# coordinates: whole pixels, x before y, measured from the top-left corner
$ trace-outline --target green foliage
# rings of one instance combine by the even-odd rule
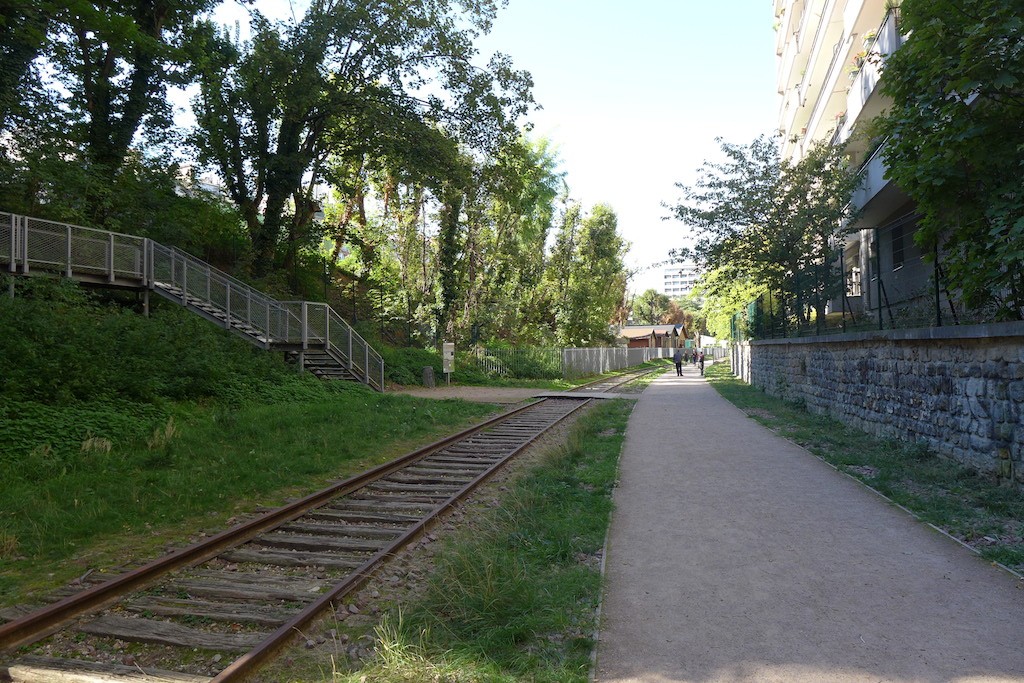
[[[746,146],[720,141],[725,162],[704,162],[698,182],[692,187],[677,184],[684,196],[671,210],[675,217],[691,227],[696,239],[694,248],[677,251],[676,256],[695,259],[705,272],[718,271],[728,275],[705,282],[705,291],[712,295],[726,294],[732,280],[752,282],[771,290],[788,303],[789,313],[804,325],[810,319],[809,310],[814,307],[822,318],[827,300],[836,293],[840,281],[835,269],[838,251],[837,228],[854,218],[849,199],[860,181],[836,147],[823,143],[815,144],[797,164],[781,159],[776,139],[761,137]]]
[[[44,481],[52,478],[65,476],[81,463],[83,445],[89,438],[102,438],[114,443],[123,444],[144,439],[155,427],[166,419],[165,410],[157,406],[121,400],[111,400],[55,406],[37,402],[0,397],[0,421],[4,426],[0,431],[0,465],[8,472],[31,481]]]
[[[196,138],[203,160],[216,166],[250,231],[256,274],[266,274],[274,265],[280,243],[288,244],[288,260],[308,237],[314,214],[313,188],[328,178],[327,154],[332,153],[346,162],[370,162],[376,168],[388,167],[382,160],[401,158],[421,178],[443,174],[445,180],[456,181],[460,169],[444,168],[453,147],[439,131],[471,149],[491,154],[516,134],[515,121],[532,103],[529,74],[514,70],[508,59],[498,54],[483,68],[469,66],[476,56],[473,39],[488,30],[497,8],[495,0],[470,3],[443,0],[428,5],[348,1],[310,5],[302,18],[276,26],[256,12],[251,15],[252,38],[243,44],[209,22],[199,24],[193,58],[201,92],[194,105],[199,125]],[[429,81],[437,94],[426,99],[419,96],[418,87]]]
[[[660,293],[654,289],[648,289],[637,298],[633,305],[633,312],[634,320],[639,324],[657,325],[662,323],[663,317],[668,313],[670,301],[668,296]]]
[[[388,381],[401,385],[417,385],[422,384],[423,367],[432,366],[436,378],[442,378],[442,360],[440,354],[433,350],[414,348],[398,348],[383,346],[381,353],[385,363]]]
[[[219,395],[230,383],[240,377],[254,381],[270,381],[290,372],[279,358],[256,349],[177,306],[161,302],[155,306],[151,321],[117,304],[89,298],[83,293],[73,294],[85,301],[68,303],[48,298],[45,291],[53,287],[52,281],[38,280],[23,284],[22,295],[0,301],[0,324],[19,333],[4,338],[5,353],[0,356],[0,395],[53,404],[121,399],[156,404],[163,400],[195,400]],[[77,292],[73,285],[56,285],[63,291]]]
[[[21,332],[0,339],[0,479],[4,484],[0,505],[0,551],[13,561],[0,579],[0,602],[24,597],[25,586],[40,580],[40,561],[59,563],[63,578],[82,569],[61,563],[123,534],[174,525],[210,512],[226,516],[241,500],[246,507],[278,497],[287,486],[315,487],[325,479],[362,469],[394,454],[395,445],[436,437],[438,431],[487,413],[492,406],[455,401],[434,402],[378,393],[352,382],[322,382],[287,365],[279,355],[257,350],[215,326],[172,305],[158,307],[149,320],[66,282],[41,279],[19,282],[17,298],[0,298],[0,326]]]
[[[720,339],[730,339],[733,333],[733,316],[766,292],[766,286],[753,283],[749,280],[732,277],[727,269],[723,268],[710,272],[703,276],[696,290],[704,299],[703,311],[709,334]]]
[[[185,26],[215,3],[210,0],[176,0],[168,3],[130,2],[112,6],[76,1],[59,3],[15,3],[4,8],[4,32],[13,29],[19,34],[8,48],[6,39],[0,67],[4,72],[3,82],[18,83],[18,103],[4,102],[0,114],[10,125],[2,143],[6,159],[26,162],[43,177],[63,175],[88,182],[75,186],[57,185],[57,192],[47,192],[45,186],[26,183],[24,200],[44,203],[71,194],[79,204],[85,223],[106,225],[110,202],[119,202],[114,188],[134,156],[130,151],[142,132],[154,148],[171,141],[171,108],[165,96],[165,85],[180,81]],[[66,175],[57,170],[60,165],[68,166]]]
[[[627,275],[623,260],[627,246],[617,232],[617,218],[610,206],[598,204],[585,218],[579,205],[570,206],[563,217],[545,278],[546,285],[549,290],[558,345],[573,347],[597,346],[612,343],[609,324],[623,318]]]
[[[261,351],[177,306],[156,304],[150,320],[122,306],[120,301],[105,301],[66,281],[38,279],[18,282],[17,297],[0,299],[0,326],[18,333],[5,335],[0,347],[0,409],[7,418],[0,433],[0,446],[4,455],[18,459],[41,448],[59,459],[75,453],[89,436],[102,437],[121,445],[148,435],[156,424],[166,420],[171,402],[215,400],[240,403],[325,398],[342,389],[308,377],[298,377],[281,357]]]
[[[906,0],[900,7],[901,33],[913,34],[887,61],[881,87],[893,102],[878,123],[879,132],[889,138],[885,148],[888,174],[916,203],[921,216],[915,240],[929,255],[937,249],[952,289],[960,290],[968,307],[992,310],[997,319],[1024,319],[1024,198],[1020,180],[1024,167],[1024,3],[1020,0]]]
[[[326,479],[354,473],[395,455],[395,445],[436,438],[439,431],[487,413],[493,406],[457,401],[427,401],[399,395],[382,395],[352,382],[334,391],[324,383],[311,383],[309,392],[260,396],[241,405],[225,400],[202,405],[180,404],[172,408],[177,420],[151,420],[146,434],[140,424],[133,427],[134,439],[121,429],[109,452],[73,447],[62,452],[44,446],[18,457],[0,459],[0,478],[4,483],[4,496],[0,498],[0,529],[18,540],[18,552],[23,558],[0,578],[0,602],[7,603],[25,595],[19,584],[38,580],[40,562],[62,563],[118,536],[187,523],[193,533],[199,516],[214,513],[227,516],[238,506],[248,509],[286,497],[290,486],[307,490],[323,485]],[[69,426],[74,419],[85,419],[98,430],[113,413],[102,414],[93,405],[77,410],[41,406],[27,418],[43,423],[50,414]],[[137,407],[120,419],[127,421],[152,414]],[[4,431],[21,428],[21,403],[14,423],[5,423]],[[318,396],[311,387],[325,387]]]

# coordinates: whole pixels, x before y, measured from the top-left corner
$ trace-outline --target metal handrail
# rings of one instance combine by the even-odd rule
[[[251,341],[268,349],[275,344],[300,347],[304,352],[311,345],[325,348],[355,376],[381,392],[385,388],[383,358],[336,312],[326,303],[295,301],[279,301],[178,248],[165,246],[146,238],[0,212],[0,268],[16,274],[27,274],[33,269],[57,272],[67,277],[104,276],[108,282],[155,290],[185,306],[193,306],[224,322],[224,328],[239,330]]]

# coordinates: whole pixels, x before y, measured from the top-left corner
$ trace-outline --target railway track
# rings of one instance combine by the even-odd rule
[[[509,411],[483,423],[166,556],[0,625],[0,663],[0,680],[18,683],[136,681],[191,683],[240,680],[255,670],[288,640],[347,595],[403,547],[421,535],[438,518],[549,429],[589,403],[591,398],[548,398]],[[587,392],[609,391],[651,370],[584,385]],[[213,677],[189,672],[213,669]]]

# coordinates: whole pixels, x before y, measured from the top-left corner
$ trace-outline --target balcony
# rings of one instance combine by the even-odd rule
[[[884,141],[861,167],[860,174],[862,181],[861,186],[853,193],[852,204],[858,210],[863,210],[890,182],[886,176],[887,168],[882,155],[886,145]]]
[[[866,55],[858,59],[859,65],[854,65],[858,70],[853,73],[853,81],[847,95],[846,108],[847,121],[854,125],[859,120],[869,120],[880,114],[883,106],[876,92],[885,61],[905,41],[898,31],[896,13],[889,11],[873,37],[865,48]]]

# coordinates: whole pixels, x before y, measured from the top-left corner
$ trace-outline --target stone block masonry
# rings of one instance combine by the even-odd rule
[[[732,361],[737,376],[773,396],[801,402],[813,413],[830,415],[846,424],[881,437],[923,444],[938,454],[1024,487],[1024,322],[998,324],[856,333],[832,336],[746,342],[733,346]]]

